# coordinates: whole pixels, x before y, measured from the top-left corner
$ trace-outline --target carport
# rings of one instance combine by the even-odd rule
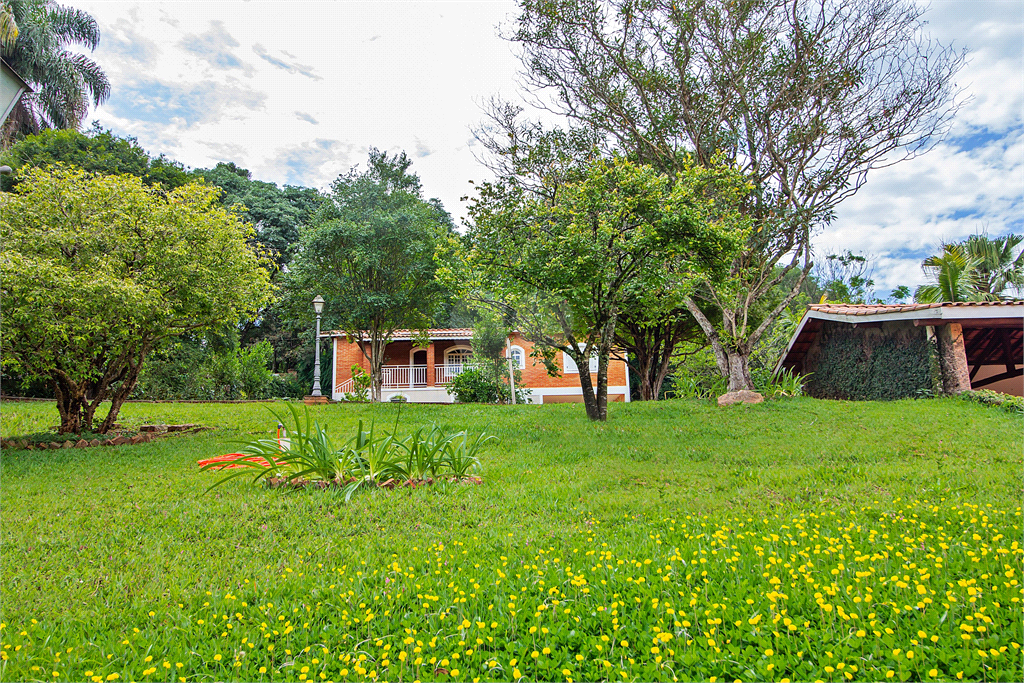
[[[810,304],[775,371],[787,369],[799,374],[811,374],[808,393],[835,398],[895,398],[925,391],[956,393],[963,390],[985,388],[1019,396],[1024,395],[1024,301],[1003,301],[892,305]]]

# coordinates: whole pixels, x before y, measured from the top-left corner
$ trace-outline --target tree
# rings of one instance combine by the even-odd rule
[[[518,328],[544,352],[549,371],[554,371],[554,355],[561,350],[581,368],[588,368],[592,355],[598,358],[597,387],[593,386],[589,372],[579,372],[584,405],[591,420],[607,419],[607,373],[619,312],[630,293],[687,282],[694,273],[711,273],[739,244],[742,232],[733,210],[715,211],[716,199],[726,206],[745,185],[741,176],[727,168],[684,167],[671,189],[668,178],[651,167],[638,166],[621,157],[593,160],[579,168],[559,168],[531,181],[514,176],[483,185],[469,210],[474,222],[468,234],[471,247],[465,263],[478,271],[482,289],[496,294],[498,303],[515,312]]]
[[[682,306],[681,291],[666,290],[642,292],[640,296],[628,299],[624,302],[616,329],[616,343],[622,350],[631,370],[631,376],[638,378],[639,400],[657,400],[661,397],[663,384],[672,366],[672,362],[677,348],[684,343],[694,343],[703,338],[700,329],[692,315]]]
[[[970,236],[962,243],[967,253],[977,260],[977,288],[989,299],[1005,299],[1010,298],[1006,291],[1012,289],[1015,296],[1019,297],[1024,283],[1024,249],[1018,251],[1018,247],[1024,240],[1024,236],[1012,234],[1003,237],[991,238],[983,234],[976,234]]]
[[[956,302],[985,300],[985,294],[979,290],[979,273],[980,259],[971,255],[962,244],[944,244],[942,253],[925,259],[922,265],[923,270],[932,282],[918,287],[914,294],[915,301],[923,303]]]
[[[278,265],[285,265],[291,258],[292,250],[298,240],[300,226],[309,222],[316,214],[323,200],[322,194],[314,188],[287,186],[279,188],[276,184],[252,179],[249,171],[232,163],[219,163],[212,169],[195,171],[194,174],[223,190],[222,203],[227,207],[235,207],[237,212],[254,225],[257,238],[272,254]]]
[[[3,363],[29,378],[46,378],[54,387],[63,433],[94,429],[103,434],[114,424],[123,401],[131,394],[147,356],[182,333],[201,331],[251,315],[270,298],[269,274],[247,242],[248,232],[238,218],[218,205],[217,190],[193,183],[167,193],[144,185],[137,176],[94,176],[78,169],[27,170],[14,193],[3,193],[0,229],[4,249],[0,257],[0,305]],[[93,426],[97,408],[109,398],[111,408],[98,427]]]
[[[138,177],[148,186],[160,185],[167,190],[178,188],[192,180],[183,165],[163,156],[151,157],[133,137],[121,137],[95,124],[86,134],[73,130],[45,130],[20,140],[5,151],[0,159],[16,171],[27,167],[44,168],[58,163],[105,175],[131,174]],[[23,178],[18,174],[4,177],[2,183],[5,190],[11,190]]]
[[[13,48],[19,32],[13,10],[8,0],[0,0],[0,53],[6,54],[8,50]]]
[[[0,51],[4,60],[33,87],[34,92],[23,94],[4,127],[3,136],[5,140],[16,134],[35,133],[44,128],[77,129],[87,114],[90,106],[102,103],[110,95],[110,85],[105,74],[96,62],[81,53],[67,49],[71,45],[79,45],[94,51],[101,37],[97,22],[86,11],[60,5],[52,0],[6,0],[17,28],[17,38]]]
[[[315,220],[300,230],[300,239],[287,279],[293,317],[309,319],[309,302],[316,293],[326,298],[325,321],[346,330],[350,340],[356,340],[371,366],[372,400],[380,401],[385,348],[398,328],[423,329],[434,313],[442,289],[435,277],[434,251],[437,242],[449,229],[438,209],[439,204],[422,200],[419,178],[408,170],[412,163],[404,152],[392,157],[371,147],[366,171],[359,172],[355,167],[334,182],[331,193]]]
[[[986,235],[975,234],[960,242],[942,243],[942,253],[926,258],[921,266],[931,282],[917,288],[914,294],[915,301],[926,303],[970,301],[994,301],[1011,298],[1006,291],[1012,288],[1018,296],[1024,281],[1024,252],[1014,253],[1024,237],[1012,234],[1001,238],[990,238]]]
[[[874,295],[873,265],[867,256],[847,250],[840,254],[829,254],[823,263],[819,263],[815,270],[814,276],[829,301],[858,304],[871,303],[881,303]]]
[[[527,83],[538,95],[553,94],[548,107],[601,138],[605,149],[617,149],[672,176],[690,153],[703,165],[721,153],[750,177],[753,185],[743,209],[754,225],[744,248],[734,257],[727,279],[705,283],[685,302],[712,346],[720,372],[729,379],[729,390],[752,389],[748,362],[753,348],[797,294],[812,267],[810,241],[814,232],[833,218],[837,205],[862,187],[869,171],[921,154],[943,138],[958,107],[953,79],[964,63],[964,56],[929,40],[922,32],[922,8],[909,0],[804,3],[778,0],[521,0],[519,19],[509,39],[520,44]],[[516,148],[515,134],[500,115],[493,118],[500,132],[487,140],[497,167],[530,151]],[[773,289],[794,270],[801,274],[793,288],[777,301]]]

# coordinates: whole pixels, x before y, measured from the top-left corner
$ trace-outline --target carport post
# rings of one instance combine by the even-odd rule
[[[971,390],[971,384],[962,327],[960,323],[951,322],[946,324],[935,326],[935,333],[937,338],[942,387],[943,394],[952,395]]]

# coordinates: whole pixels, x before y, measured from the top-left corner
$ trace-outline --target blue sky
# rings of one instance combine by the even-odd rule
[[[89,116],[119,133],[134,135],[150,153],[163,153],[195,168],[233,160],[264,180],[321,187],[365,159],[369,146],[410,153],[428,196],[438,196],[457,219],[466,214],[460,198],[471,191],[470,181],[488,177],[474,154],[481,152],[470,129],[482,120],[480,104],[495,95],[516,99],[518,63],[509,44],[498,37],[497,26],[513,21],[516,5],[510,1],[418,2],[148,1],[69,2],[90,12],[101,25],[102,39],[94,55],[113,83],[112,98]],[[924,281],[919,262],[943,240],[958,239],[982,229],[994,235],[1024,231],[1024,6],[1017,0],[949,0],[929,2],[926,17],[932,37],[970,50],[968,66],[957,79],[968,99],[947,140],[925,156],[870,173],[865,187],[839,207],[836,220],[815,238],[818,257],[848,248],[876,259],[875,277],[881,294],[899,284],[916,285]]]

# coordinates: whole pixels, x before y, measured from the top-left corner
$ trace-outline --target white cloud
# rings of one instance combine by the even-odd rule
[[[969,99],[953,124],[950,138],[927,155],[870,173],[865,188],[838,207],[837,220],[816,239],[820,251],[847,249],[876,256],[875,278],[880,292],[904,283],[913,287],[925,281],[919,264],[924,256],[937,252],[940,241],[960,239],[982,229],[995,236],[1024,229],[1024,81],[1021,77],[1024,37],[1018,3],[979,0],[972,2],[934,2],[925,16],[930,34],[941,42],[969,49],[968,62],[958,79]]]

